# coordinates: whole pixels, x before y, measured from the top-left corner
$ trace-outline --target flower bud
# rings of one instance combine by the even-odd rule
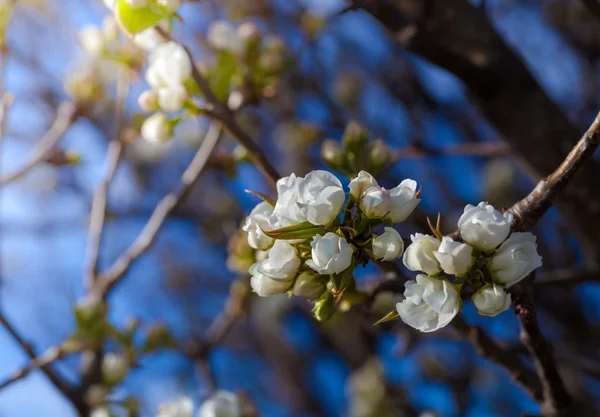
[[[282,55],[285,54],[286,48],[285,44],[282,39],[278,37],[270,35],[270,36],[266,37],[263,44],[265,51],[274,53]]]
[[[511,296],[501,287],[495,284],[487,285],[483,287],[471,297],[478,310],[478,313],[485,316],[496,316],[509,308],[511,303]]]
[[[488,253],[492,251],[508,237],[512,220],[512,213],[509,213],[505,216],[491,205],[481,202],[477,206],[467,205],[458,221],[458,225],[461,236],[463,240],[476,248]]]
[[[155,113],[144,121],[141,128],[141,134],[145,141],[155,144],[161,144],[171,139],[173,127],[170,121],[169,121],[164,113]]]
[[[322,143],[321,150],[321,156],[325,163],[333,167],[339,167],[344,165],[345,160],[343,151],[341,147],[338,142],[331,139],[327,139]]]
[[[325,321],[331,318],[336,311],[335,306],[333,295],[330,293],[325,293],[320,299],[316,301],[314,306],[313,311],[315,318],[319,321]]]
[[[237,30],[237,34],[238,38],[247,44],[256,43],[261,39],[261,34],[260,30],[257,25],[253,22],[244,22],[238,26]]]
[[[283,56],[279,54],[271,52],[266,52],[260,56],[258,65],[260,69],[266,72],[271,73],[276,73],[282,70],[285,62]]]
[[[509,287],[524,279],[529,274],[536,269],[542,266],[542,257],[538,254],[537,249],[536,237],[530,232],[524,233],[512,233],[508,239],[500,246],[488,263],[488,267],[494,281],[504,284]]]
[[[436,275],[441,271],[441,267],[437,259],[433,253],[440,248],[440,241],[432,236],[417,233],[411,236],[412,243],[408,247],[404,253],[403,260],[404,265],[411,271],[422,271],[429,275]]]
[[[233,52],[239,52],[242,48],[241,42],[232,24],[223,20],[217,20],[210,25],[207,34],[207,40],[210,46],[217,50],[223,50]]]
[[[389,213],[391,205],[390,192],[381,187],[376,186],[367,189],[364,193],[360,202],[360,207],[369,218],[383,218]]]
[[[378,183],[374,177],[366,171],[363,170],[358,173],[358,176],[351,180],[349,184],[350,195],[356,200],[360,200],[368,189],[372,187],[378,187]]]
[[[390,157],[390,152],[389,148],[381,139],[377,139],[373,144],[370,151],[369,156],[370,164],[372,168],[376,170],[380,170],[384,168],[388,164]]]
[[[368,139],[368,131],[361,125],[358,122],[352,121],[347,126],[344,133],[342,141],[345,147],[349,149],[354,149],[364,145]]]
[[[304,272],[298,276],[295,282],[293,289],[293,294],[297,296],[301,296],[306,298],[311,301],[318,299],[323,293],[326,289],[325,285],[322,280],[319,276],[309,272]]]
[[[100,55],[105,49],[105,41],[104,36],[101,30],[97,27],[93,25],[88,25],[83,28],[80,32],[79,37],[81,43],[84,49],[90,54],[96,56]]]
[[[146,112],[150,112],[154,111],[158,109],[158,96],[156,92],[152,90],[147,90],[140,94],[138,98],[138,103],[141,109]]]
[[[110,386],[115,385],[122,381],[127,374],[129,369],[129,365],[127,359],[122,355],[113,353],[109,353],[104,356],[101,367],[103,381],[105,384]]]
[[[239,417],[242,415],[240,403],[238,397],[232,392],[221,390],[217,390],[208,398],[203,402],[198,413],[198,417]]]
[[[443,237],[442,241],[437,251],[433,252],[445,273],[461,276],[467,273],[473,264],[475,260],[472,253],[474,248],[464,243],[454,241],[449,237]]]
[[[323,236],[319,235],[315,235],[311,243],[311,259],[306,261],[306,265],[321,274],[327,275],[332,274],[338,274],[350,267],[352,262],[353,248],[344,238],[339,236],[332,232],[328,232]]]
[[[158,89],[158,104],[160,108],[164,111],[169,112],[174,112],[178,111],[182,109],[188,97],[188,93],[184,86],[180,85],[175,85],[164,88]]]
[[[373,239],[372,244],[373,254],[376,259],[382,259],[385,261],[391,261],[401,256],[404,248],[404,243],[399,233],[394,229],[390,227],[385,227],[385,232],[381,235]]]

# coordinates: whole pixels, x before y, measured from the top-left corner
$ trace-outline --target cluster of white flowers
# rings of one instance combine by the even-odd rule
[[[218,390],[203,402],[198,410],[197,417],[241,417],[241,406],[237,395],[231,392],[222,390]],[[194,414],[194,405],[192,400],[186,396],[179,399],[168,403],[161,404],[156,417],[192,417]]]
[[[399,233],[391,227],[385,227],[384,232],[378,236],[373,233],[371,228],[383,224],[390,225],[404,220],[412,212],[419,202],[416,181],[406,180],[390,191],[381,188],[371,175],[363,171],[349,183],[350,200],[346,200],[346,194],[339,179],[329,172],[318,170],[301,177],[292,174],[279,180],[277,184],[277,200],[273,202],[265,201],[258,204],[244,221],[242,228],[248,235],[248,245],[258,250],[257,261],[250,269],[252,289],[260,296],[270,296],[292,290],[294,294],[313,300],[326,293],[326,288],[337,294],[352,280],[352,272],[357,264],[369,259],[395,260],[403,254],[403,242]],[[375,212],[369,208],[375,206],[386,207]],[[344,209],[344,219],[340,220],[339,215]],[[326,286],[330,276],[331,284]]]
[[[413,327],[424,332],[434,331],[447,325],[461,308],[461,290],[464,283],[479,282],[479,288],[472,298],[480,314],[493,317],[510,307],[511,299],[505,289],[517,283],[542,265],[542,259],[537,252],[536,237],[530,233],[511,233],[512,213],[505,215],[483,201],[478,206],[467,205],[458,222],[458,226],[463,242],[456,242],[449,237],[444,237],[436,230],[438,237],[420,234],[411,235],[412,242],[405,251],[403,258],[404,265],[411,271],[420,271],[426,273],[417,275],[416,281],[406,282],[405,300],[397,304],[397,311],[403,321]],[[454,275],[453,283],[448,279]]]

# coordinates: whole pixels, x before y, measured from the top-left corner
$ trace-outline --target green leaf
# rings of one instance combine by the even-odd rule
[[[223,101],[228,98],[231,80],[235,73],[236,69],[236,59],[234,55],[228,52],[222,51],[219,55],[217,63],[215,67],[211,68],[208,74],[208,81],[211,88],[219,100]]]
[[[167,7],[159,5],[156,1],[145,7],[134,8],[125,0],[118,0],[115,8],[115,12],[117,19],[123,28],[130,34],[135,34],[155,26],[162,20],[169,17],[173,14]]]
[[[399,317],[399,313],[396,311],[392,311],[382,318],[375,323],[374,324],[373,326],[375,326],[385,322],[393,320]]]
[[[275,230],[269,231],[262,230],[264,233],[271,238],[283,240],[302,239],[312,238],[314,236],[318,234],[325,234],[327,230],[319,226],[316,226],[308,222],[304,222],[297,225],[287,227]]]
[[[244,190],[246,193],[254,195],[258,197],[269,204],[270,205],[274,207],[276,203],[273,199],[269,197],[264,194],[254,191],[246,189],[247,190]]]

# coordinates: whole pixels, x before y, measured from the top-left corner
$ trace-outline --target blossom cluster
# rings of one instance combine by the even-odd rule
[[[504,215],[489,204],[482,202],[478,206],[467,205],[458,222],[458,228],[463,242],[454,241],[451,237],[441,235],[438,228],[433,229],[435,236],[416,234],[411,236],[412,243],[408,246],[403,257],[403,263],[409,270],[423,272],[417,276],[415,281],[408,281],[405,285],[404,300],[397,304],[397,311],[401,319],[409,325],[423,332],[431,332],[446,326],[461,309],[461,290],[470,291],[476,289],[472,299],[480,314],[487,316],[494,316],[508,309],[512,299],[505,289],[517,283],[542,265],[542,259],[537,252],[536,237],[530,233],[511,233],[512,213]]]
[[[326,319],[335,311],[334,297],[340,298],[345,291],[351,293],[355,287],[353,271],[358,264],[377,259],[392,261],[402,255],[404,245],[399,233],[390,226],[406,219],[420,201],[416,182],[408,178],[390,190],[381,187],[369,173],[362,171],[350,182],[348,199],[339,179],[328,171],[316,170],[301,178],[293,174],[277,181],[277,201],[267,199],[256,206],[245,220],[242,229],[247,232],[249,245],[258,250],[257,261],[249,268],[252,289],[260,296],[270,296],[290,291],[295,295],[303,296],[315,302],[315,314],[318,319]],[[380,225],[387,225],[379,236],[373,233],[373,228]]]

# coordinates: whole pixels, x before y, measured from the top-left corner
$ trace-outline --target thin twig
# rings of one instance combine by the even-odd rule
[[[124,147],[121,138],[121,131],[123,126],[124,116],[124,107],[128,89],[128,80],[125,71],[121,69],[121,74],[117,87],[118,103],[115,108],[115,130],[113,138],[109,143],[105,163],[105,174],[93,198],[90,216],[90,221],[85,267],[85,278],[88,288],[92,288],[97,275],[99,254],[102,234],[106,215],[108,191],[122,157]]]
[[[59,348],[52,348],[38,358],[31,344],[26,341],[4,315],[0,313],[0,323],[5,328],[11,336],[22,348],[31,360],[26,366],[18,371],[11,377],[0,384],[1,389],[25,377],[32,371],[39,368],[50,381],[74,406],[79,411],[88,409],[76,387],[72,385],[61,376],[51,367],[51,363],[61,358],[65,353]]]
[[[207,103],[214,108],[208,109],[211,115],[222,122],[223,126],[247,151],[250,159],[266,176],[271,182],[274,185],[280,177],[278,172],[261,149],[256,143],[237,122],[231,110],[223,103],[218,98],[212,90],[208,82],[195,65],[192,65],[192,76],[202,92]],[[185,50],[191,62],[195,62],[189,48],[173,39],[171,35],[157,26],[156,29],[165,39],[179,43]]]
[[[590,127],[587,131],[567,156],[560,166],[551,174],[539,182],[530,194],[512,206],[509,211],[513,213],[513,219],[512,230],[530,230],[554,203],[580,169],[592,156],[600,143],[600,112]]]
[[[519,385],[533,398],[538,401],[543,401],[543,396],[542,389],[538,378],[534,372],[532,372],[518,356],[500,346],[488,335],[480,328],[476,326],[470,326],[458,315],[452,322],[453,327],[457,330],[459,334],[471,343],[475,348],[478,354],[496,364],[509,373],[515,382]]]
[[[600,21],[600,3],[598,3],[598,0],[581,0],[582,2],[589,11]]]
[[[423,147],[422,145],[418,146],[411,146],[393,151],[391,161],[396,161],[406,159],[420,158],[432,156],[475,156],[486,157],[506,155],[510,152],[510,147],[504,142],[484,142],[482,143],[467,143],[450,146],[440,149]]]
[[[532,288],[533,275],[515,286],[511,293],[513,297],[513,307],[519,319],[521,326],[521,332],[520,339],[533,358],[537,373],[541,382],[543,393],[543,400],[541,404],[541,413],[543,417],[565,417],[572,414],[566,414],[571,402],[570,396],[566,390],[556,366],[551,346],[543,336],[538,325],[537,316],[533,303]]]
[[[152,246],[161,227],[169,215],[183,199],[196,182],[218,141],[221,136],[222,130],[221,123],[213,122],[202,144],[190,164],[182,175],[177,189],[167,195],[158,203],[148,221],[136,239],[114,263],[109,270],[99,275],[91,295],[104,299],[112,289],[128,271],[134,261],[146,252]]]
[[[535,279],[534,286],[559,285],[574,285],[585,282],[596,281],[600,281],[600,271],[592,269],[578,268],[566,268],[562,269],[559,269],[542,273]]]
[[[79,109],[72,103],[64,103],[59,107],[55,121],[50,128],[37,144],[34,150],[25,163],[15,171],[5,176],[0,177],[0,186],[16,180],[20,178],[41,162],[49,150],[59,141],[69,128],[75,121],[79,115]]]

